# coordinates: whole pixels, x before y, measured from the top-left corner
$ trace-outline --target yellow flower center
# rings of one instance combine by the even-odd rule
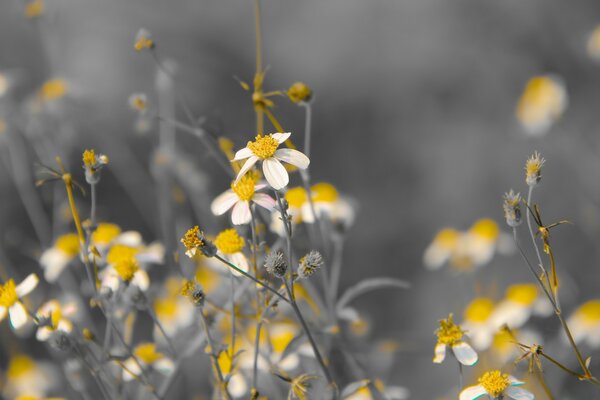
[[[492,300],[488,298],[476,298],[468,305],[464,312],[464,319],[471,322],[483,322],[487,320],[491,314],[494,308],[494,304]]]
[[[219,233],[219,234],[214,241],[214,243],[218,249],[224,254],[232,254],[240,252],[245,245],[244,240],[237,232],[235,229],[228,229]]]
[[[529,80],[519,101],[517,108],[517,117],[523,124],[532,124],[543,121],[547,117],[548,113],[553,116],[559,116],[564,106],[564,89],[553,79],[547,76],[538,76]]]
[[[304,188],[300,187],[290,188],[285,194],[284,197],[287,201],[290,207],[295,208],[300,208],[308,199],[307,194]]]
[[[57,308],[51,311],[50,316],[51,322],[52,324],[51,329],[56,330],[60,321],[62,317],[62,313],[60,307],[57,307]]]
[[[194,227],[189,229],[185,234],[181,241],[186,248],[186,249],[191,250],[202,246],[203,243],[199,236],[200,234],[200,230],[198,226],[194,226]]]
[[[434,243],[441,248],[447,250],[451,250],[455,248],[457,244],[460,237],[460,232],[454,229],[450,228],[446,228],[439,231],[436,235],[434,239]]]
[[[62,97],[66,94],[67,90],[67,85],[65,81],[61,79],[53,79],[44,83],[41,88],[39,92],[40,97],[45,101],[49,101],[58,99]]]
[[[279,146],[279,142],[269,134],[264,136],[259,134],[256,137],[254,142],[248,142],[247,146],[255,155],[261,159],[267,159],[272,157]]]
[[[145,363],[150,365],[165,357],[162,353],[156,352],[156,345],[153,343],[144,343],[146,344],[141,344],[137,346],[134,350],[135,356]]]
[[[18,355],[11,358],[8,368],[7,372],[7,376],[8,380],[20,378],[35,369],[35,365],[34,361],[30,358],[24,355]]]
[[[590,324],[596,324],[600,322],[600,300],[591,300],[582,305],[577,312],[577,313],[583,317],[584,321]]]
[[[274,353],[282,353],[287,347],[295,337],[295,332],[291,327],[287,326],[278,326],[271,330],[270,335],[270,340]]]
[[[86,167],[90,168],[94,166],[96,163],[96,156],[95,152],[92,148],[91,150],[85,150],[83,153],[82,158],[84,163]]]
[[[247,174],[241,178],[237,183],[232,183],[231,187],[234,192],[239,198],[239,199],[243,201],[247,201],[251,200],[254,195],[255,191],[255,187],[256,181],[251,175]]]
[[[478,382],[485,389],[487,393],[493,397],[497,397],[501,395],[504,391],[504,390],[510,386],[510,380],[508,375],[502,373],[498,370],[497,370],[487,372],[479,378]]]
[[[320,202],[333,203],[338,200],[339,195],[335,187],[328,183],[323,182],[315,184],[311,188],[312,194],[312,198],[314,202]]]
[[[4,285],[0,286],[0,305],[6,308],[10,308],[13,305],[18,301],[18,297],[16,291],[16,287],[14,281],[10,278]]]
[[[527,305],[531,305],[536,299],[538,295],[537,287],[533,284],[516,284],[509,287],[506,292],[506,298],[519,304]]]
[[[108,223],[100,223],[95,230],[92,235],[92,240],[95,244],[100,245],[106,245],[113,241],[121,232],[119,225]]]
[[[128,259],[123,259],[114,264],[114,268],[117,273],[122,280],[126,282],[130,282],[133,278],[135,274],[139,269],[139,265],[135,258],[132,257]]]
[[[44,4],[42,0],[34,0],[30,2],[25,6],[25,16],[28,18],[34,18],[40,16],[44,11]]]
[[[455,344],[461,340],[465,332],[457,325],[453,323],[453,316],[454,315],[450,314],[447,319],[439,321],[440,326],[436,333],[438,337],[438,343],[449,345]]]
[[[490,219],[481,219],[476,221],[470,229],[470,232],[484,239],[488,240],[493,241],[497,239],[499,235],[499,228],[496,222]]]
[[[167,318],[175,316],[177,311],[177,304],[175,300],[171,298],[163,298],[161,299],[157,299],[154,304],[154,308],[157,316],[161,317],[165,317]]]
[[[497,352],[501,354],[507,354],[516,348],[514,343],[517,333],[514,329],[512,332],[506,329],[500,329],[494,336],[492,344],[492,348]]]
[[[133,257],[140,251],[136,248],[120,244],[112,246],[107,255],[106,259],[108,263],[114,265],[120,263],[124,261],[128,261],[135,258]]]
[[[144,36],[140,36],[136,41],[134,45],[134,47],[136,51],[140,51],[144,49],[150,49],[154,47],[154,43],[153,40]]]
[[[79,254],[80,246],[79,237],[75,233],[71,233],[60,236],[55,243],[55,247],[67,255],[73,257]]]

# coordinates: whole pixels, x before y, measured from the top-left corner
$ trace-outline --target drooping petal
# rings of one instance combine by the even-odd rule
[[[253,202],[266,209],[271,212],[275,206],[276,202],[272,197],[267,194],[263,193],[255,193],[252,199]]]
[[[234,159],[230,161],[237,161],[241,160],[246,159],[252,156],[253,154],[251,150],[249,148],[245,147],[237,151],[234,156]]]
[[[240,170],[236,178],[235,183],[236,183],[254,166],[259,159],[257,156],[251,155],[246,161]]]
[[[19,285],[17,285],[15,289],[18,297],[20,298],[25,296],[32,292],[37,286],[39,282],[39,278],[36,274],[32,273],[25,278]]]
[[[44,277],[48,282],[52,283],[56,281],[56,280],[64,269],[74,257],[68,255],[60,249],[54,248],[50,248],[44,251],[40,259],[40,264],[44,271]]]
[[[239,199],[237,195],[230,189],[215,198],[211,204],[211,212],[215,215],[221,215],[228,211]]]
[[[465,342],[459,342],[451,346],[452,350],[455,356],[460,363],[464,365],[471,366],[478,362],[478,356],[471,346]]]
[[[476,386],[472,386],[468,387],[461,392],[459,396],[459,400],[474,400],[479,399],[486,395],[487,395],[487,393],[485,389],[480,385],[474,385]]]
[[[278,144],[281,144],[285,142],[291,135],[291,132],[286,132],[288,133],[274,133],[273,132],[272,137],[280,143]]]
[[[296,368],[297,368],[300,363],[300,359],[298,355],[294,353],[291,353],[279,361],[277,364],[280,368],[286,371],[290,371],[295,369]]]
[[[273,189],[278,190],[282,189],[287,185],[289,181],[289,177],[287,172],[283,166],[277,159],[272,158],[270,159],[265,159],[263,162],[263,172],[269,184]]]
[[[522,388],[515,386],[509,386],[504,392],[505,395],[512,399],[517,400],[534,400],[535,396],[530,392]]]
[[[445,358],[446,354],[446,345],[442,343],[438,343],[435,347],[434,353],[433,362],[438,364],[443,362]]]
[[[284,149],[279,149],[274,153],[274,157],[282,161],[286,162],[295,166],[301,169],[305,169],[309,167],[310,162],[309,158],[298,150],[287,148],[282,148]]]
[[[153,367],[160,372],[165,375],[170,375],[174,369],[174,364],[172,360],[168,358],[163,358],[159,360],[152,364]]]
[[[249,205],[248,201],[238,201],[235,205],[232,211],[231,217],[233,225],[241,225],[248,224],[251,220],[251,214]]]
[[[132,280],[131,279],[131,284],[134,284],[143,291],[147,290],[149,288],[150,284],[150,279],[147,272],[141,269],[136,272],[135,273]]]
[[[20,328],[26,324],[27,320],[27,312],[24,306],[21,302],[17,301],[16,303],[9,308],[9,313],[11,326],[16,330],[20,329]]]

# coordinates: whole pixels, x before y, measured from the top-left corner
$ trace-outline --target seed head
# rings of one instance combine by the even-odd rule
[[[205,294],[201,285],[195,280],[186,280],[183,285],[180,291],[181,295],[189,299],[195,306],[200,307],[204,306]]]
[[[533,187],[537,185],[540,181],[542,176],[541,174],[541,170],[544,165],[546,161],[537,151],[528,159],[527,159],[525,168],[526,172],[526,182],[528,186]]]
[[[284,254],[280,249],[267,255],[265,261],[264,266],[268,273],[269,273],[280,278],[284,276],[287,270],[288,266],[286,258]]]
[[[300,259],[298,271],[299,278],[307,278],[315,273],[324,263],[322,256],[319,252],[315,250],[311,250],[310,252]]]
[[[510,227],[516,227],[520,225],[522,221],[522,217],[520,205],[521,201],[520,193],[515,193],[511,188],[510,191],[504,194],[503,199],[503,207],[505,219],[507,223]]]

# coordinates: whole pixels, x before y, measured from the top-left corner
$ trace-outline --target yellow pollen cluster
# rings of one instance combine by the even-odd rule
[[[310,88],[305,84],[301,82],[296,82],[288,89],[287,94],[290,99],[293,103],[298,103],[302,101],[309,100],[311,96],[312,92]]]
[[[510,380],[508,375],[502,373],[498,370],[493,370],[486,373],[480,377],[478,381],[480,385],[484,388],[489,395],[495,398],[501,395],[510,385]]]
[[[201,232],[198,226],[194,226],[194,227],[189,229],[181,240],[181,242],[188,250],[192,250],[202,246],[203,243],[199,236]]]
[[[24,355],[18,355],[13,357],[12,357],[9,363],[7,374],[7,379],[16,379],[23,376],[28,373],[35,369],[35,365],[34,361],[30,358]]]
[[[301,208],[303,204],[307,203],[308,197],[304,188],[300,187],[290,188],[285,194],[284,197],[288,203],[289,206],[293,208]]]
[[[510,300],[519,304],[527,305],[531,305],[536,299],[538,295],[537,287],[533,284],[516,284],[509,287],[506,292],[506,298]]]
[[[181,286],[180,294],[185,297],[190,297],[192,294],[196,286],[194,282],[189,280],[185,280],[182,287]]]
[[[225,254],[232,254],[240,252],[245,245],[244,240],[237,232],[235,229],[228,229],[219,233],[219,234],[214,241],[214,243],[221,252]]]
[[[436,333],[438,337],[438,343],[449,345],[453,345],[460,341],[464,335],[464,331],[460,327],[453,322],[453,314],[449,314],[448,318],[439,321],[440,326]]]
[[[48,101],[59,99],[65,95],[67,91],[67,86],[66,82],[62,79],[53,79],[45,82],[42,86],[39,92],[39,95],[43,100]]]
[[[596,324],[600,322],[600,300],[591,300],[582,305],[578,310],[577,313],[582,316],[584,320],[588,323],[592,324]]]
[[[471,322],[483,322],[487,320],[492,313],[494,306],[492,299],[481,297],[473,300],[467,307],[464,312],[464,319]]]
[[[70,233],[61,236],[57,239],[54,246],[65,254],[70,257],[74,257],[79,253],[80,247],[79,237],[75,233]]]
[[[312,194],[312,198],[314,202],[320,202],[333,203],[338,200],[339,195],[335,187],[328,183],[323,182],[315,184],[311,188]]]
[[[136,248],[120,244],[116,245],[112,246],[107,255],[106,260],[109,264],[117,264],[121,262],[131,260],[129,259],[134,259],[135,255],[140,251]]]
[[[96,164],[96,155],[94,149],[88,150],[87,149],[83,152],[82,159],[86,167],[91,168]]]
[[[237,183],[232,183],[231,187],[234,192],[239,198],[240,200],[247,201],[251,200],[254,195],[255,191],[256,180],[249,174],[244,175]]]
[[[134,350],[135,356],[145,363],[150,365],[165,357],[162,353],[156,352],[156,345],[153,343],[145,343],[137,346]]]
[[[253,153],[255,155],[261,159],[267,159],[272,157],[279,146],[279,142],[274,138],[270,135],[263,135],[258,134],[253,142],[248,141],[247,146]]]
[[[14,281],[10,278],[4,285],[0,286],[0,306],[7,308],[9,308],[13,305],[18,301],[18,297],[16,291],[16,287]]]
[[[113,241],[121,232],[119,225],[108,223],[100,223],[95,230],[92,235],[92,240],[94,244],[101,245],[106,245]]]
[[[34,0],[26,4],[24,13],[27,18],[33,18],[38,17],[43,14],[45,8],[42,0]]]
[[[135,274],[139,269],[139,265],[135,258],[131,257],[132,258],[121,260],[114,265],[115,270],[121,279],[126,282],[130,282],[133,278]]]
[[[134,45],[135,50],[137,51],[141,51],[145,49],[151,49],[155,46],[153,40],[143,35],[142,35],[137,38],[137,39]]]

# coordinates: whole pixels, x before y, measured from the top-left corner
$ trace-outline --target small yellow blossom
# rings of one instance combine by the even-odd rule
[[[65,96],[67,92],[68,87],[66,81],[62,79],[52,79],[45,82],[42,86],[39,91],[39,95],[42,100],[46,101],[50,101],[59,99]]]
[[[95,152],[92,148],[91,150],[85,150],[82,156],[82,159],[86,167],[91,168],[96,164],[96,156]]]
[[[244,201],[248,201],[252,199],[255,193],[256,179],[251,174],[247,174],[238,181],[231,184],[231,188],[235,194],[239,197],[240,200]]]
[[[145,363],[150,365],[165,357],[162,353],[156,351],[156,343],[145,343],[137,346],[134,350],[134,355],[139,359]]]
[[[130,282],[133,278],[136,272],[140,269],[137,261],[132,256],[132,258],[121,260],[117,262],[114,266],[116,272],[122,280],[126,282]]]
[[[312,95],[312,90],[305,84],[301,82],[296,82],[288,89],[287,94],[290,99],[293,103],[298,103],[304,101],[309,101]]]
[[[453,314],[449,314],[448,319],[443,319],[439,321],[440,326],[436,333],[438,339],[438,343],[440,343],[448,345],[452,345],[460,341],[464,335],[464,331],[460,327],[453,322]]]
[[[150,32],[142,28],[137,33],[134,45],[135,50],[139,52],[145,49],[152,49],[156,46],[153,40],[152,40]]]
[[[13,279],[10,279],[4,283],[0,288],[0,306],[8,309],[14,305],[18,300],[18,296],[16,292],[16,286]]]
[[[204,241],[199,238],[202,234],[198,226],[193,226],[195,227],[189,229],[185,234],[181,240],[181,242],[187,250],[185,254],[189,257],[193,257],[196,253],[198,249],[204,245]]]
[[[108,245],[116,238],[120,235],[121,229],[118,225],[110,223],[100,223],[92,234],[92,242],[96,245]]]
[[[560,118],[567,106],[567,94],[563,83],[561,79],[557,77],[549,75],[532,77],[528,82],[518,103],[516,112],[517,118],[525,130],[532,135],[539,136],[547,132],[554,122]]]
[[[530,186],[535,186],[541,179],[541,169],[545,164],[546,160],[536,151],[531,157],[527,159],[525,167],[526,175],[526,183]]]
[[[137,248],[125,245],[119,244],[115,244],[117,245],[112,246],[107,255],[106,260],[109,264],[117,264],[121,262],[129,260],[134,258],[139,251]]]
[[[493,397],[497,397],[503,393],[510,385],[509,375],[501,373],[498,369],[484,373],[478,380],[479,384]]]
[[[244,239],[239,235],[235,229],[228,229],[219,233],[219,234],[214,241],[214,243],[217,247],[217,249],[223,253],[228,255],[240,252],[245,245]]]
[[[256,136],[254,141],[249,141],[247,144],[247,148],[251,150],[256,156],[263,160],[270,158],[274,155],[279,145],[279,141],[275,139],[272,135],[260,135],[260,134]]]
[[[43,0],[32,0],[26,4],[24,13],[27,18],[35,18],[40,16],[44,13],[45,7]]]

